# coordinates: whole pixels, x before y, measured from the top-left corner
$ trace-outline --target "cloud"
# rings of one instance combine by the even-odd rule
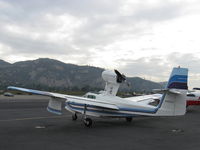
[[[72,52],[77,50],[71,48],[75,45],[80,49],[86,50],[98,47],[103,47],[124,37],[126,37],[130,34],[135,34],[152,25],[150,24],[145,24],[142,22],[149,21],[153,22],[156,21],[160,21],[176,17],[180,14],[182,8],[183,7],[175,3],[170,2],[160,5],[156,4],[155,6],[139,2],[135,4],[139,7],[133,12],[124,14],[122,13],[134,8],[136,8],[134,4],[129,4],[130,7],[122,9],[126,4],[122,1],[118,0],[112,1],[101,0],[103,1],[85,0],[84,1],[78,0],[71,1],[69,0],[61,0],[57,1],[51,0],[38,1],[40,0],[33,1],[19,0],[13,1],[10,0],[6,1],[0,1],[1,7],[0,8],[1,13],[0,17],[2,21],[0,22],[2,27],[5,27],[9,26],[16,29],[12,31],[4,30],[2,34],[0,34],[0,42],[11,47],[15,50],[29,53],[32,53],[33,49],[39,52],[45,51],[48,52],[53,52],[66,53],[66,51]],[[54,39],[57,43],[53,43]]]
[[[138,76],[149,80],[158,81],[163,81],[167,80],[170,68],[169,63],[164,60],[162,56],[161,57],[155,56],[157,57],[145,57],[134,60],[130,60],[126,61],[127,63],[120,67],[120,70],[125,73],[129,76]],[[118,60],[122,62],[126,60]]]
[[[127,60],[125,64],[118,69],[122,72],[123,72],[129,76],[139,76],[146,79],[160,82],[163,81],[167,81],[169,77],[171,71],[173,67],[178,67],[178,66],[186,68],[190,69],[189,70],[189,79],[188,77],[190,89],[194,87],[195,86],[199,87],[200,85],[200,73],[199,69],[200,63],[199,58],[192,53],[183,54],[179,53],[175,52],[177,53],[172,53],[168,55],[165,57],[161,56],[149,57],[145,57],[134,60]],[[117,60],[122,62],[126,60],[124,60]]]
[[[127,1],[119,0],[65,0],[29,0],[0,0],[0,58],[11,62],[28,59],[33,59],[41,57],[48,57],[71,63],[92,65],[109,68],[119,67],[124,72],[132,76],[140,76],[151,79],[156,81],[167,78],[172,66],[186,66],[190,68],[193,75],[199,74],[198,67],[199,64],[198,59],[200,54],[197,56],[191,53],[187,53],[186,47],[198,51],[199,47],[198,36],[193,36],[199,27],[197,20],[199,12],[198,1],[166,0],[167,1],[155,0],[125,0]],[[194,42],[188,43],[189,39]],[[188,22],[187,17],[191,20]],[[194,23],[197,25],[194,27]]]
[[[75,43],[78,44],[80,43],[86,46],[93,46],[93,47],[102,45],[104,46],[114,42],[119,41],[125,38],[129,38],[134,36],[138,38],[138,36],[143,36],[143,33],[152,29],[152,26],[156,23],[160,23],[163,21],[167,21],[179,17],[184,14],[183,7],[183,3],[174,3],[167,1],[165,3],[161,3],[154,5],[145,4],[144,2],[133,3],[123,4],[116,9],[117,11],[113,14],[114,13],[108,14],[98,14],[98,13],[88,17],[88,21],[82,26],[78,30],[75,34]],[[129,5],[129,7],[125,7],[123,10],[124,5]],[[135,11],[128,11],[133,10]]]

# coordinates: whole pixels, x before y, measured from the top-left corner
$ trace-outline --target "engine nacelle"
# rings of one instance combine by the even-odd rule
[[[117,75],[114,71],[108,70],[102,72],[102,76],[103,80],[107,83],[106,84],[104,92],[106,95],[111,95],[115,96],[116,95],[120,84],[117,82]]]
[[[114,71],[108,70],[106,70],[102,72],[102,76],[103,80],[107,83],[106,84],[105,88],[104,93],[108,95],[111,95],[115,96],[116,95],[120,85],[121,84],[126,81],[126,79],[125,75],[121,74],[119,71],[115,70]]]
[[[117,76],[115,72],[111,70],[106,70],[102,72],[102,76],[103,80],[107,83],[107,82],[110,83],[117,84]]]

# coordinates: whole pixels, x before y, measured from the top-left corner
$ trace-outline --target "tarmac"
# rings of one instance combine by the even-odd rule
[[[70,113],[63,109],[63,115],[55,115],[45,111],[48,103],[48,98],[37,96],[21,96],[8,97],[0,96],[0,150],[76,150],[153,150],[172,150],[176,149],[183,150],[200,150],[200,106],[196,106],[190,107],[186,115],[185,116],[171,117],[134,117],[131,123],[126,122],[124,118],[118,119],[93,118],[93,126],[90,128],[84,126],[81,116],[75,121],[72,121]]]

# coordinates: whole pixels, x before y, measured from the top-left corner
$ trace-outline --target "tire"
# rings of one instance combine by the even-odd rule
[[[92,125],[92,119],[88,118],[85,118],[84,121],[85,126],[87,127],[91,127]]]
[[[126,122],[132,122],[132,117],[126,117]]]
[[[72,119],[73,121],[77,120],[78,117],[77,117],[76,113],[72,115]]]

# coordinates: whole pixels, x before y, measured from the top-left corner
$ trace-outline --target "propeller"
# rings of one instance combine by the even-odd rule
[[[120,83],[125,82],[129,88],[130,84],[130,83],[126,81],[126,77],[123,73],[122,75],[118,70],[114,70],[117,76],[117,83]]]
[[[114,70],[117,76],[117,83],[121,83],[125,81],[126,80],[126,76],[122,74],[117,70]]]
[[[130,87],[130,83],[128,81],[127,83],[126,76],[125,75],[120,73],[118,70],[114,70],[117,76],[117,83],[120,83],[125,82],[126,83],[128,87]]]

